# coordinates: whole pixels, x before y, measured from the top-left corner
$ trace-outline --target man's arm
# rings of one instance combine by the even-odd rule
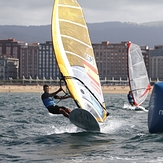
[[[72,98],[72,96],[71,95],[67,96],[59,96],[57,95],[53,98],[58,99],[65,99]]]
[[[57,99],[63,99],[72,98],[72,96],[71,95],[67,96],[61,96],[55,95],[54,98]]]
[[[72,96],[70,95],[68,96],[62,96],[62,99],[72,98]]]
[[[59,88],[57,91],[49,94],[50,97],[55,97],[58,93],[62,91],[62,88]],[[58,95],[58,97],[59,97],[59,96]]]

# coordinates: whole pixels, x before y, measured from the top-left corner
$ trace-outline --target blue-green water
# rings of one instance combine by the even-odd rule
[[[100,163],[104,162],[113,163],[140,163],[144,162],[149,163],[156,163],[163,162],[163,156],[162,152],[163,146],[163,134],[151,134],[148,132],[147,121],[147,112],[131,110],[124,106],[127,101],[126,95],[105,94],[104,96],[108,111],[110,112],[110,115],[103,125],[101,125],[101,132],[99,133],[87,132],[82,130],[71,124],[69,120],[61,115],[58,116],[50,115],[44,107],[40,99],[40,93],[0,93],[0,145],[0,162],[5,163],[11,162],[26,163],[33,163],[37,162],[50,163],[56,162],[61,163],[76,163],[80,162],[91,163]],[[71,99],[67,99],[58,104],[69,106],[68,107],[72,108],[76,107]],[[149,102],[149,97],[142,106],[147,107]]]

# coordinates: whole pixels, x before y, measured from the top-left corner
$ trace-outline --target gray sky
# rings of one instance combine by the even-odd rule
[[[163,0],[78,0],[78,1],[83,9],[84,14],[87,22],[89,23],[98,22],[114,21],[127,22],[131,22],[140,23],[154,21],[163,21]],[[53,0],[0,0],[0,25],[47,25],[51,23],[51,17],[53,2]]]

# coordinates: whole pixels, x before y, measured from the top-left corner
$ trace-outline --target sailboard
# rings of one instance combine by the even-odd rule
[[[98,122],[96,127],[98,131],[99,126],[98,126],[100,122],[104,122],[107,116],[107,113],[105,105],[97,67],[93,50],[88,30],[84,17],[82,9],[77,1],[78,0],[55,0],[52,13],[52,21],[51,25],[52,29],[52,40],[56,58],[58,66],[63,77],[67,87],[75,102],[77,106],[81,111],[86,110],[90,116],[91,116]],[[70,114],[70,121],[77,126],[85,129],[85,127],[79,125],[78,121],[71,120],[71,113]],[[94,123],[90,121],[89,124]],[[73,110],[72,115],[74,115]],[[85,115],[84,113],[80,115]]]
[[[151,86],[150,88],[150,84],[147,71],[146,68],[143,57],[141,50],[139,46],[130,42],[128,42],[127,45],[127,61],[128,77],[129,81],[130,91],[132,91],[132,93],[134,101],[134,105],[138,107],[145,101],[149,93]]]
[[[100,127],[97,121],[92,114],[88,111],[84,109],[76,108],[78,109],[75,109],[71,112],[70,117],[71,122],[75,124],[77,126],[83,129],[91,131],[100,131]]]
[[[153,88],[152,93],[150,97],[149,105],[148,120],[148,128],[150,133],[162,133],[163,131],[163,82],[158,82],[157,84],[156,82]]]

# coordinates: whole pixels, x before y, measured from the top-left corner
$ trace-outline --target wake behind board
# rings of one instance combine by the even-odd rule
[[[97,121],[91,113],[86,110],[82,109],[75,109],[71,111],[69,118],[72,123],[78,127],[79,127],[86,130],[93,131],[100,131],[100,127]]]
[[[141,106],[137,106],[135,109],[135,111],[141,111],[148,112],[148,110]]]

